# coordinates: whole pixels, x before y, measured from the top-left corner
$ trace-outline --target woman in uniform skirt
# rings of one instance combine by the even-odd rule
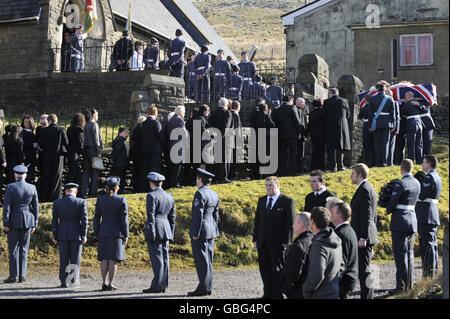
[[[98,240],[98,260],[101,261],[101,271],[103,280],[102,291],[108,291],[119,289],[113,285],[114,278],[117,271],[117,262],[125,260],[125,246],[128,240],[129,227],[128,218],[128,208],[126,198],[116,195],[119,189],[120,181],[120,177],[109,177],[106,182],[108,193],[98,198],[96,203],[94,221],[94,235]],[[109,272],[109,279],[107,285],[106,279]]]

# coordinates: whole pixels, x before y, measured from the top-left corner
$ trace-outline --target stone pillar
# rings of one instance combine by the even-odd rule
[[[443,297],[445,299],[449,299],[449,228],[448,224],[445,228],[443,247],[443,267],[442,265],[443,273],[443,283],[442,281]]]
[[[349,101],[350,113],[350,119],[348,120],[350,139],[352,150],[345,152],[344,160],[345,166],[350,166],[358,161],[362,153],[362,121],[358,121],[359,105],[358,94],[364,91],[364,85],[360,79],[353,75],[343,75],[338,79],[337,86],[339,91],[339,95]]]

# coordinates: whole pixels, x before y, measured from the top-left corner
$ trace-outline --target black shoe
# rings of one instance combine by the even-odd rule
[[[68,287],[65,283],[61,283],[61,285],[57,287],[60,288],[68,288]]]
[[[4,279],[4,283],[15,283],[17,281],[16,278],[17,277],[8,277],[5,281]]]
[[[205,292],[197,291],[191,291],[193,292],[188,292],[187,296],[193,297],[194,296],[204,296],[211,295],[211,292],[209,292],[203,291]]]
[[[18,281],[19,283],[26,282],[26,278],[21,276],[20,275]]]
[[[145,289],[144,288],[143,293],[165,293],[165,289],[158,289],[150,288],[149,289]]]
[[[103,291],[107,291],[108,289],[108,285],[104,284],[102,284],[102,286],[101,290]]]
[[[111,285],[108,285],[106,290],[109,291],[119,290],[117,289],[119,288],[115,286],[110,284]]]

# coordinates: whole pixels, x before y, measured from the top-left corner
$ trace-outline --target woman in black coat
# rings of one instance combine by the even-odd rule
[[[80,113],[75,114],[67,131],[68,143],[68,166],[69,168],[68,173],[67,182],[71,183],[75,183],[81,186],[82,180],[82,172],[81,163],[79,159],[81,154],[84,147],[84,134],[85,116]]]
[[[128,214],[128,208],[126,198],[117,195],[120,183],[120,178],[116,177],[109,177],[106,182],[108,193],[98,198],[95,206],[94,225],[94,237],[98,239],[98,260],[101,261],[101,270],[103,281],[102,290],[105,291],[117,290],[118,288],[113,285],[114,278],[117,271],[117,262],[125,260],[125,246],[128,240],[129,229]],[[109,272],[109,283],[106,285],[106,278]]]
[[[22,131],[20,135],[23,140],[24,162],[25,165],[28,166],[28,171],[26,181],[29,183],[34,183],[35,172],[35,168],[37,161],[37,138],[35,134],[34,135],[35,123],[33,117],[27,114],[22,120],[21,127],[22,127]]]
[[[23,148],[24,144],[23,140],[20,136],[20,132],[21,128],[16,125],[11,125],[9,133],[5,134],[4,137],[5,148],[7,167],[7,184],[15,182],[14,176],[14,172],[13,168],[17,165],[24,165],[24,155]]]

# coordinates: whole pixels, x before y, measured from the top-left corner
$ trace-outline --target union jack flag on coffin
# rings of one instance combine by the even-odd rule
[[[432,105],[437,105],[437,93],[436,86],[432,83],[427,83],[415,85],[409,82],[401,82],[388,88],[393,92],[393,98],[395,101],[399,101],[405,98],[405,94],[407,91],[411,91],[415,93],[415,98],[423,99],[427,101]],[[359,104],[361,109],[366,103],[364,97],[368,94],[372,96],[378,92],[373,89],[358,94]]]

